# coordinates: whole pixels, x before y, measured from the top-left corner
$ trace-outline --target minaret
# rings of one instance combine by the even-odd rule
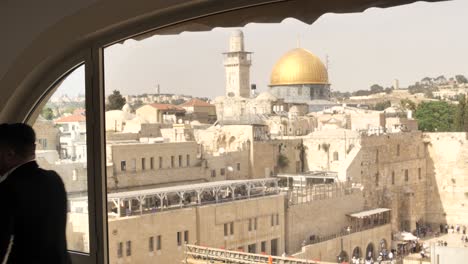
[[[251,97],[250,96],[250,76],[251,56],[251,52],[246,52],[244,49],[244,38],[243,34],[241,30],[234,30],[230,37],[229,48],[229,52],[224,52],[224,64],[226,72],[226,96],[232,97],[233,96],[239,96],[247,98]]]

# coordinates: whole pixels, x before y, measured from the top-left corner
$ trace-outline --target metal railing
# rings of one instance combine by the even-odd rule
[[[202,263],[206,261],[206,263],[225,263],[248,264],[295,264],[319,264],[319,262],[309,260],[265,255],[234,251],[214,248],[185,244],[185,259],[182,263],[189,264],[198,263]]]
[[[345,236],[360,232],[366,231],[372,229],[386,225],[390,223],[389,221],[379,221],[381,222],[371,224],[371,225],[366,226],[357,228],[351,228],[348,232],[345,227],[341,232],[333,234],[322,236],[317,236],[312,240],[310,240],[304,244],[307,245],[315,244]]]

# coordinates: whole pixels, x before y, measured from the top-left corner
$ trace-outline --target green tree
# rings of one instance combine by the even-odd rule
[[[423,102],[419,104],[416,110],[415,116],[418,121],[418,125],[420,130],[424,131],[435,132],[445,132],[452,131],[454,123],[454,118],[456,107],[443,101],[436,101],[432,102]]]
[[[468,98],[466,102],[465,103],[465,107],[464,120],[463,124],[464,122],[464,127],[463,131],[466,132],[468,132]]]
[[[371,86],[370,89],[370,90],[372,94],[376,93],[380,93],[384,91],[384,88],[381,86],[377,84],[375,84]]]
[[[466,110],[466,104],[467,104],[466,100],[465,95],[462,95],[458,97],[458,103],[454,120],[454,130],[457,131],[465,131],[465,124],[466,116],[465,118]]]
[[[391,102],[387,100],[387,101],[377,103],[373,108],[373,109],[378,111],[382,111],[391,106]]]
[[[401,107],[405,110],[410,110],[414,112],[415,110],[416,112],[416,105],[412,100],[405,98],[406,99],[402,99],[400,102]]]
[[[458,84],[459,83],[468,83],[468,79],[463,75],[456,75],[455,78]]]
[[[284,168],[288,166],[289,164],[289,159],[287,158],[288,157],[282,154],[279,154],[278,157],[277,163],[280,168]]]
[[[112,94],[108,96],[108,102],[106,105],[106,111],[113,110],[121,110],[124,105],[125,105],[126,101],[123,97],[118,90],[114,90]]]
[[[143,101],[138,99],[138,100],[135,101],[132,107],[133,107],[134,111],[135,110],[139,108],[144,105]]]
[[[44,108],[43,109],[41,114],[45,119],[49,120],[52,120],[54,117],[53,111],[50,107],[46,107]]]
[[[367,90],[358,90],[352,93],[355,96],[366,96],[371,94],[371,92]]]

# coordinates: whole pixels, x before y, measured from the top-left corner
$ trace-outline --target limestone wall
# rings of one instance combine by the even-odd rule
[[[177,242],[177,232],[182,232],[182,237],[187,230],[189,243],[195,243],[197,240],[196,233],[197,227],[197,217],[196,208],[187,208],[183,209],[175,210],[139,216],[126,217],[117,219],[109,219],[108,225],[109,239],[109,264],[132,263],[175,263],[180,262],[183,258],[183,243],[179,246]],[[154,251],[149,251],[149,241],[150,237],[154,237]],[[123,243],[123,253],[121,257],[118,256],[118,251],[119,243]],[[161,236],[161,250],[157,250],[157,236]],[[127,241],[131,242],[131,254],[127,257]]]
[[[277,254],[281,255],[284,251],[285,220],[284,209],[284,195],[273,196],[246,200],[242,200],[223,204],[204,206],[198,208],[197,214],[199,242],[201,246],[218,247],[234,250],[242,249],[247,253],[248,245],[256,244],[256,253],[261,253],[261,242],[266,242],[266,253],[271,254],[271,240],[278,239],[278,249]],[[224,223],[234,223],[234,235],[224,236]],[[254,231],[254,225],[255,217],[257,220],[257,229]],[[251,220],[252,230],[249,232],[249,219]],[[277,214],[279,222],[275,222]],[[272,216],[274,223],[272,226]]]
[[[395,231],[402,230],[411,231],[415,229],[416,225],[416,221],[425,221],[426,199],[426,186],[427,182],[426,167],[426,155],[424,149],[423,137],[421,132],[409,132],[407,133],[399,133],[367,136],[363,136],[361,142],[361,166],[360,171],[361,183],[363,184],[366,202],[366,207],[384,207],[392,209],[392,227]]]
[[[252,170],[251,174],[253,178],[259,178],[270,177],[270,173],[278,172],[279,173],[295,173],[300,172],[302,167],[301,155],[302,139],[275,139],[277,140],[261,141],[254,141],[252,149],[252,164],[251,168]],[[287,160],[282,166],[278,163],[280,156],[281,156]]]
[[[429,222],[437,224],[443,223],[468,225],[468,142],[466,133],[424,133],[424,138],[427,143],[427,150],[428,158],[427,162],[428,174],[428,195],[426,216]]]
[[[179,143],[132,144],[122,144],[110,145],[108,148],[108,154],[111,158],[113,169],[113,175],[108,175],[108,188],[121,188],[136,187],[169,183],[180,184],[184,182],[189,183],[195,181],[205,180],[208,181],[210,176],[207,168],[201,166],[201,161],[197,158],[198,147],[195,142],[183,142]],[[151,158],[153,158],[153,167],[151,167]],[[162,157],[162,161],[161,168],[159,162]]]
[[[294,257],[306,259],[318,260],[322,261],[336,262],[337,258],[341,251],[345,251],[349,258],[351,259],[354,249],[358,247],[360,248],[361,254],[367,254],[366,250],[369,244],[372,244],[374,249],[374,261],[378,255],[379,248],[383,239],[387,242],[387,250],[391,239],[391,226],[388,224],[360,232],[353,233],[349,235],[343,236],[323,242],[306,246],[302,248],[301,252],[294,254]]]
[[[181,232],[183,242],[185,232],[188,231],[188,243],[213,247],[248,251],[248,245],[256,244],[256,253],[261,253],[261,244],[265,241],[266,253],[271,254],[271,240],[278,239],[278,255],[284,251],[284,195],[274,195],[246,200],[242,200],[196,207],[158,212],[144,215],[118,218],[109,220],[109,256],[111,264],[118,263],[179,263],[184,259],[183,246],[179,246],[177,242],[177,232]],[[233,223],[233,233],[225,236],[224,224]],[[252,222],[252,231],[248,231],[249,219],[257,219],[257,227],[255,231]],[[131,256],[126,255],[126,242],[131,240]],[[156,245],[157,236],[161,236],[162,244],[161,250],[157,250]],[[149,237],[154,237],[154,251],[149,250]],[[121,241],[123,245],[123,257],[118,256],[118,246]],[[275,216],[275,224],[271,225],[271,216]],[[279,224],[276,224],[276,215],[278,215]]]
[[[352,150],[354,146],[358,145],[360,140],[358,132],[342,129],[335,129],[337,130],[321,131],[317,131],[310,134],[304,139],[304,144],[306,152],[305,158],[306,162],[305,170],[320,170],[339,171],[341,165],[347,158],[348,153]]]
[[[324,236],[341,232],[343,228],[349,225],[346,214],[360,211],[364,209],[364,200],[361,192],[357,191],[350,195],[343,196],[329,199],[312,201],[308,203],[289,206],[286,211],[286,252],[290,254],[299,251],[304,240],[308,241],[311,235]]]

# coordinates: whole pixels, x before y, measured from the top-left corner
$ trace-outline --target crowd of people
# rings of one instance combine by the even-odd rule
[[[387,263],[396,263],[396,256],[397,254],[395,250],[390,250],[382,249],[382,251],[380,252],[378,257],[377,257],[375,261],[372,252],[368,252],[366,257],[364,258],[359,257],[361,256],[353,256],[351,260],[351,264],[374,264]]]
[[[454,225],[442,224],[439,225],[441,235],[442,234],[445,233],[445,234],[452,233],[452,234],[456,232],[458,234],[463,233],[461,234],[466,235],[466,232],[467,228],[465,225],[461,226],[458,224],[454,226]]]

